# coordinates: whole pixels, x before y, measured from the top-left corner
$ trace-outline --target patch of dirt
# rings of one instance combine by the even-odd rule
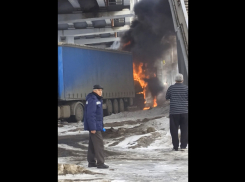
[[[106,157],[118,155],[122,155],[122,153],[118,152],[109,151],[105,149],[104,150],[104,157]]]
[[[156,138],[160,137],[162,135],[158,132],[153,132],[155,133],[151,133],[151,136],[144,136],[139,139],[135,142],[137,142],[137,144],[131,147],[128,147],[133,149],[143,147],[145,147],[143,148],[147,147],[156,140]]]
[[[68,132],[73,132],[80,131],[84,131],[84,128],[76,128],[76,129],[65,131]]]
[[[135,121],[130,120],[126,121],[117,122],[111,123],[106,123],[105,122],[104,127],[114,127],[126,125],[134,125],[140,123],[149,122],[147,121],[157,119],[160,118],[164,117],[162,116],[157,116],[159,117],[150,118],[138,119]]]
[[[58,139],[58,144],[65,144],[73,147],[76,148],[86,149],[87,148],[78,144],[78,143],[82,142],[83,143],[88,143],[89,139],[89,135],[87,134],[85,134],[81,136],[73,135],[59,136]]]
[[[105,122],[104,127],[111,127],[122,126],[128,124],[129,125],[133,125],[138,123],[142,121],[139,119],[135,121],[133,121],[131,120],[119,122],[110,123],[106,123]]]
[[[59,136],[58,139],[58,144],[65,144],[75,148],[83,149],[83,151],[69,150],[70,149],[59,148],[58,146],[58,157],[66,157],[70,156],[77,157],[81,157],[81,156],[86,154],[87,150],[86,152],[87,147],[83,146],[77,143],[84,142],[88,143],[88,135],[79,136],[73,135],[68,135],[66,136]]]
[[[153,127],[148,127],[146,132],[148,133],[153,132],[155,132],[157,130]]]
[[[131,128],[122,128],[114,129],[112,126],[111,128],[106,130],[107,131],[102,133],[103,138],[107,139],[110,138],[117,138],[123,136],[125,137],[133,134],[136,135],[142,134],[142,129],[141,129],[136,126],[137,127]]]
[[[58,157],[62,157],[73,156],[81,156],[78,154],[74,153],[74,151],[72,150],[68,150],[63,148],[59,148],[58,146]]]
[[[112,143],[108,146],[114,146],[118,144],[118,143],[122,141],[127,137],[134,135],[141,135],[147,133],[156,131],[155,128],[151,127],[146,128],[144,124],[149,121],[160,118],[162,118],[162,116],[157,116],[159,117],[149,118],[145,118],[141,120],[138,119],[137,121],[125,121],[120,123],[118,122],[113,123],[109,123],[111,127],[112,128],[108,129],[104,132],[102,132],[102,135],[104,139],[115,139],[114,143]],[[114,129],[113,127],[126,124],[139,124],[140,122],[140,125],[130,128],[123,128]],[[116,139],[120,137],[124,137],[120,139]]]

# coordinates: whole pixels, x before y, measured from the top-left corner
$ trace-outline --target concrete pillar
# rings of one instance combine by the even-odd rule
[[[74,44],[74,37],[72,36],[67,36],[66,39],[66,43],[69,43]]]

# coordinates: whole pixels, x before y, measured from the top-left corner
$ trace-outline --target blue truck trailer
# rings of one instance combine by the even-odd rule
[[[58,43],[58,120],[63,119],[74,122],[83,120],[83,108],[84,110],[86,96],[92,91],[93,85],[98,84],[103,87],[103,107],[105,115],[109,115],[113,113],[123,112],[128,106],[132,106],[134,101],[135,91],[133,75],[133,65],[132,54],[128,52],[108,49],[104,49],[82,45],[69,44],[65,43]]]

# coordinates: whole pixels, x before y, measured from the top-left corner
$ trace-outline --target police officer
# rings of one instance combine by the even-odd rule
[[[109,168],[109,166],[104,164],[104,149],[103,138],[101,132],[102,130],[103,132],[103,110],[102,106],[103,102],[102,97],[102,92],[103,88],[99,85],[94,85],[93,90],[92,92],[87,95],[84,115],[84,130],[88,130],[89,132],[89,142],[88,151],[87,155],[88,167],[95,167],[104,169]],[[95,159],[95,157],[97,159],[97,163]]]

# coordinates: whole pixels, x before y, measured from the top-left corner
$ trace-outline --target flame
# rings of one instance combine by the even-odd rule
[[[143,92],[139,92],[136,94],[145,94]]]
[[[133,70],[134,80],[138,81],[140,84],[143,90],[143,92],[139,92],[138,94],[143,94],[144,96],[144,100],[145,98],[145,94],[146,90],[147,82],[144,81],[144,78],[147,78],[143,72],[142,65],[143,67],[143,63],[140,63],[138,67],[137,68],[136,70],[136,66],[134,62],[133,64]],[[144,105],[146,102],[145,100]],[[144,110],[146,110],[145,107]]]
[[[157,106],[156,97],[155,95],[153,103],[153,107],[156,107]]]
[[[138,81],[143,89],[144,97],[145,99],[145,89],[147,85],[147,84],[144,80],[144,78],[146,78],[144,74],[142,69],[143,63],[140,63],[140,64],[138,68],[138,72],[135,65],[135,63],[133,63],[133,70],[134,80]]]
[[[133,72],[134,80],[138,81],[140,84],[143,90],[143,92],[136,93],[139,94],[143,94],[144,96],[144,100],[146,97],[146,88],[148,84],[148,83],[144,81],[145,78],[149,79],[149,76],[145,74],[144,70],[142,69],[143,65],[143,63],[140,63],[137,67],[135,63],[133,63]],[[153,102],[153,107],[156,107],[157,106],[156,97],[155,95]],[[151,109],[149,108],[151,107],[147,107],[143,108],[143,110]],[[154,76],[156,77],[156,75],[154,72]],[[146,99],[144,103],[145,105],[146,103]]]
[[[129,41],[123,45],[123,48],[126,47],[126,46],[131,44],[131,41]]]

